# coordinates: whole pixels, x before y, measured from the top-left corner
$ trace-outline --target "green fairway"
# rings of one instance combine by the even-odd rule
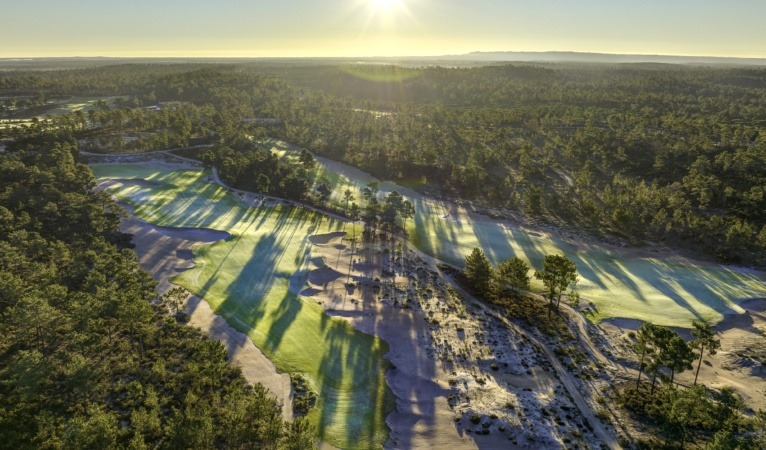
[[[578,287],[583,299],[595,303],[596,311],[591,319],[598,321],[612,317],[648,320],[658,324],[689,327],[692,320],[721,321],[723,314],[744,312],[737,304],[746,299],[766,296],[766,278],[763,273],[754,273],[713,264],[703,265],[693,264],[677,257],[625,257],[601,244],[573,245],[565,240],[497,221],[472,219],[451,203],[424,198],[408,188],[389,182],[380,182],[380,199],[392,190],[397,190],[412,201],[417,211],[416,217],[408,223],[408,230],[415,245],[426,253],[453,264],[462,266],[465,256],[475,247],[481,247],[494,263],[515,256],[526,260],[535,268],[540,268],[544,254],[564,253],[577,264],[580,279]],[[352,167],[317,158],[316,178],[327,182],[334,190],[330,202],[343,207],[342,192],[350,186],[357,203],[364,207],[360,189],[375,178]],[[273,150],[287,158],[297,158],[297,151],[277,143]],[[542,290],[542,284],[533,279],[533,289]]]
[[[114,106],[116,97],[74,97],[57,103],[55,107],[45,112],[41,117],[68,114],[80,110],[87,112],[90,110],[95,109],[99,100],[103,100],[110,106]]]
[[[573,245],[567,241],[507,224],[473,220],[464,216],[457,220],[453,219],[455,212],[433,202],[416,202],[419,213],[410,231],[417,246],[427,253],[461,266],[465,257],[475,247],[481,247],[495,263],[514,256],[527,260],[533,268],[541,268],[543,256],[561,252],[576,263],[579,275],[578,289],[582,298],[595,304],[596,312],[591,318],[596,321],[612,317],[639,319],[670,326],[690,327],[692,320],[720,320],[724,314],[745,312],[737,305],[742,300],[766,296],[763,275],[738,271],[719,265],[696,265],[678,257],[625,257],[601,245]],[[533,279],[533,289],[543,290],[542,283]]]
[[[237,328],[249,334],[255,344],[283,371],[302,373],[319,396],[319,400],[309,419],[319,428],[322,440],[343,448],[381,447],[389,435],[384,419],[395,404],[383,378],[388,362],[382,358],[388,349],[383,341],[355,330],[347,322],[327,316],[320,305],[292,294],[304,284],[307,271],[317,267],[323,263],[312,257],[307,235],[340,230],[342,224],[318,214],[292,207],[260,208],[245,207],[223,189],[205,181],[209,174],[200,170],[164,171],[131,165],[94,165],[93,170],[98,178],[146,180],[141,183],[118,183],[109,190],[119,198],[135,207],[135,213],[150,222],[161,226],[207,228],[227,231],[233,235],[230,239],[213,244],[195,246],[195,268],[182,273],[174,281],[206,299],[215,310]]]
[[[32,119],[0,119],[0,129],[10,129],[22,126],[29,126],[34,123]]]

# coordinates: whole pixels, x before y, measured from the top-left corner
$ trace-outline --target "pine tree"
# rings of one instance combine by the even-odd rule
[[[528,290],[530,286],[529,265],[523,260],[517,257],[514,257],[503,261],[498,265],[497,276],[497,280],[501,286],[508,285],[517,290]]]
[[[485,297],[489,292],[494,272],[492,265],[482,250],[478,248],[474,248],[472,252],[466,259],[464,273],[472,289],[478,294]]]
[[[535,272],[535,277],[543,282],[545,286],[548,290],[547,294],[550,304],[551,310],[556,300],[556,307],[558,310],[562,293],[572,284],[577,283],[577,269],[575,263],[563,255],[545,255],[543,262],[543,270]]]
[[[695,339],[691,344],[693,348],[699,349],[699,360],[697,370],[696,370],[694,383],[696,386],[705,349],[708,349],[708,354],[712,355],[716,355],[716,350],[720,348],[720,340],[714,339],[715,333],[709,323],[703,322],[693,321],[693,328],[691,332]]]

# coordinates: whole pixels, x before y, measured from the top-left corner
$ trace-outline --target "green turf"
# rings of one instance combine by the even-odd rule
[[[0,119],[0,129],[10,129],[22,126],[30,126],[34,123],[32,119]]]
[[[319,183],[324,182],[333,190],[328,202],[336,206],[347,207],[343,195],[346,189],[351,189],[354,198],[351,202],[355,202],[362,207],[366,203],[362,196],[361,190],[368,182],[377,180],[375,178],[357,169],[347,166],[343,174],[333,170],[328,169],[324,162],[324,158],[317,158],[317,163],[310,173],[312,181],[312,189],[316,187]],[[272,140],[267,144],[271,146],[270,150],[284,159],[292,162],[297,165],[299,162],[298,157],[299,153],[295,148],[276,140]],[[392,183],[381,183],[381,195],[399,187]]]
[[[230,239],[213,244],[196,246],[194,251],[196,267],[181,274],[174,281],[206,299],[232,325],[248,334],[256,345],[272,360],[280,371],[301,373],[321,396],[310,418],[320,431],[322,439],[338,447],[381,447],[389,435],[384,419],[393,406],[393,398],[385,383],[384,374],[388,363],[382,358],[388,349],[383,341],[355,330],[345,321],[327,316],[321,307],[312,301],[291,294],[304,284],[307,271],[319,266],[322,261],[312,257],[308,235],[339,230],[342,224],[318,214],[291,207],[260,209],[245,207],[223,189],[204,180],[210,175],[200,170],[163,171],[131,165],[94,165],[93,170],[98,178],[148,180],[151,186],[137,186],[127,183],[114,185],[111,192],[135,207],[136,214],[157,225],[176,227],[194,227],[224,230],[232,234]]]
[[[56,107],[47,111],[39,117],[51,116],[67,114],[80,110],[87,112],[90,110],[95,109],[98,101],[102,100],[106,101],[109,106],[114,106],[116,97],[73,97],[61,102],[53,101],[56,103]]]
[[[726,314],[744,312],[736,303],[749,298],[763,297],[766,293],[763,275],[750,274],[717,265],[694,265],[681,258],[625,258],[603,246],[595,245],[573,247],[568,241],[509,225],[487,222],[457,221],[444,218],[450,214],[445,207],[432,202],[418,204],[417,225],[411,228],[416,245],[424,251],[456,264],[462,264],[465,256],[475,247],[483,248],[489,258],[495,262],[514,256],[527,260],[533,267],[540,268],[545,254],[564,253],[577,264],[579,276],[578,288],[583,299],[595,303],[596,311],[591,318],[596,321],[616,317],[646,320],[669,326],[690,327],[692,320],[718,321]],[[543,286],[534,279],[532,288],[542,290]]]
[[[594,303],[597,311],[591,316],[594,321],[615,317],[649,320],[658,324],[689,327],[692,320],[720,321],[724,314],[744,312],[737,304],[746,299],[766,297],[766,278],[763,273],[750,273],[713,264],[705,265],[690,264],[679,258],[623,258],[604,246],[596,245],[574,247],[567,241],[507,224],[489,221],[456,220],[455,207],[450,203],[433,200],[423,200],[410,189],[390,182],[381,182],[380,199],[394,188],[413,201],[417,211],[416,219],[408,224],[408,230],[415,245],[426,253],[453,264],[462,265],[465,257],[475,247],[481,247],[495,263],[513,256],[518,256],[528,261],[533,267],[540,268],[544,254],[563,253],[577,263],[580,280],[578,287],[583,299]],[[345,176],[327,169],[322,158],[318,158],[316,177],[325,181],[334,189],[330,201],[338,205],[345,206],[341,198],[343,191],[350,185],[358,204],[364,205],[360,189],[374,178],[349,166],[339,165]],[[297,150],[275,142],[273,149],[286,158],[296,158]],[[532,288],[542,290],[542,285],[534,279]]]

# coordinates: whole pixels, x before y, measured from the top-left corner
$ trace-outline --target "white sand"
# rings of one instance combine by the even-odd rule
[[[547,364],[539,361],[534,347],[502,325],[450,294],[445,281],[438,278],[411,254],[403,258],[358,248],[336,234],[311,236],[314,254],[322,257],[326,265],[307,274],[308,288],[314,299],[322,303],[330,314],[346,319],[361,331],[376,335],[389,343],[388,358],[396,368],[387,372],[386,379],[396,398],[396,409],[386,418],[392,432],[387,447],[404,448],[511,448],[560,448],[564,436],[578,442],[570,433],[581,419],[570,403],[572,420],[563,418],[565,425],[558,426],[540,414],[541,406],[553,410],[568,402],[559,382],[548,370]],[[489,435],[476,435],[486,422],[490,431]],[[480,414],[480,424],[474,424],[469,419],[472,413]],[[583,438],[590,444],[598,441],[586,431]],[[497,371],[491,369],[491,363],[499,364]],[[517,409],[505,408],[509,402]]]
[[[723,320],[714,327],[722,346],[715,355],[710,355],[706,350],[697,382],[714,389],[733,388],[743,397],[746,405],[754,410],[766,409],[766,365],[761,361],[755,361],[738,355],[747,347],[766,348],[766,299],[755,299],[741,303],[746,313],[726,315]],[[609,350],[619,357],[628,360],[634,360],[635,356],[628,347],[628,333],[637,329],[642,321],[616,318],[603,321],[599,324],[607,337]],[[693,385],[697,364],[696,359],[692,370],[676,375],[676,381],[685,385]],[[685,340],[694,339],[688,329],[675,329]],[[630,375],[635,377],[635,371],[630,370]]]

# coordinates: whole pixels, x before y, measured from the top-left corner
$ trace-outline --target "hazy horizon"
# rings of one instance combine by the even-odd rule
[[[132,2],[74,0],[64,3],[53,0],[37,0],[6,6],[5,34],[11,38],[0,42],[0,58],[69,57],[287,57],[408,57],[454,55],[475,52],[517,51],[530,52],[584,52],[591,53],[709,57],[766,58],[766,35],[761,30],[760,18],[766,16],[766,3],[752,0],[718,1],[712,0],[661,2],[657,0],[620,4],[603,0],[584,0],[576,3],[563,0],[501,2],[494,0],[478,0],[470,4],[454,0],[331,0],[322,2],[295,0],[291,2],[229,0],[212,4],[198,0],[181,2],[177,0],[136,0]]]

